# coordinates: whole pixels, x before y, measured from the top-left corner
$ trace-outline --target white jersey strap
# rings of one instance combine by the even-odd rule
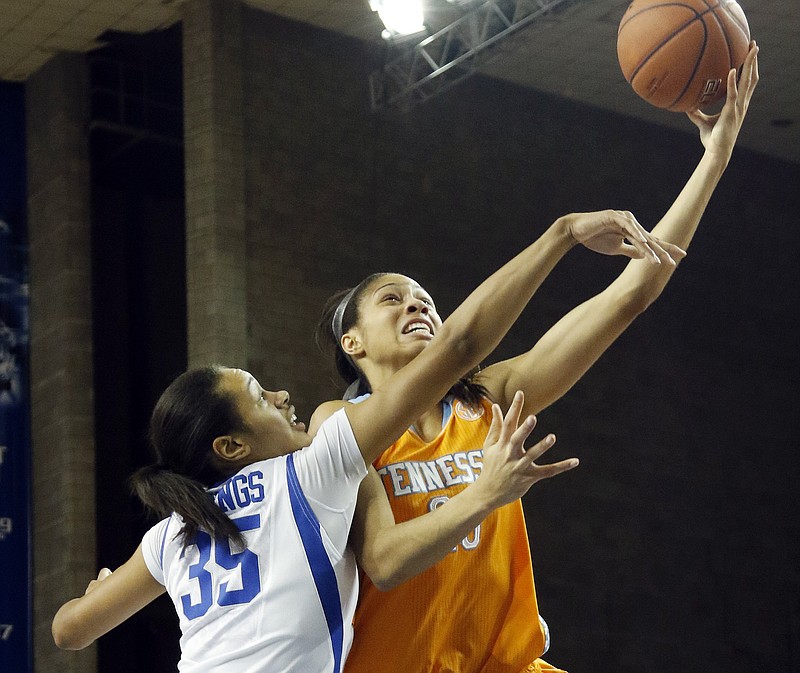
[[[543,632],[545,640],[544,646],[544,650],[540,656],[544,656],[548,651],[550,647],[551,643],[551,639],[549,626],[541,615],[539,615],[539,622]]]

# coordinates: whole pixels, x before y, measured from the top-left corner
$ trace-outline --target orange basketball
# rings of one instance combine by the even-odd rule
[[[726,92],[727,75],[731,68],[740,69],[749,50],[750,34],[748,23],[742,8],[733,0],[634,0],[627,9],[619,25],[617,41],[617,55],[623,74],[636,93],[654,106],[674,111],[687,111],[705,107],[723,98]]]

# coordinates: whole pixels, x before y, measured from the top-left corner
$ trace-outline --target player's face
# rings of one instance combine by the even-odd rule
[[[365,352],[365,358],[379,364],[390,363],[397,367],[403,366],[425,348],[441,327],[442,321],[429,294],[414,280],[400,274],[389,274],[375,279],[360,297],[359,314],[359,323],[356,328]]]
[[[289,392],[283,391],[268,391],[263,389],[255,378],[248,372],[238,369],[223,369],[221,386],[234,396],[239,415],[246,429],[236,434],[233,441],[250,446],[250,454],[255,461],[289,453],[310,444],[311,440],[303,423],[297,421],[294,406],[290,404]]]

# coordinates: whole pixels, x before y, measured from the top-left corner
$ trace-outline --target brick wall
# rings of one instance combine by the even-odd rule
[[[185,115],[185,167],[186,210],[188,354],[190,365],[220,362],[236,366],[246,363],[246,257],[244,181],[242,146],[241,68],[240,61],[241,5],[220,0],[193,0],[185,5],[183,26],[184,106],[190,113]],[[225,34],[225,40],[215,38]]]
[[[669,205],[701,153],[694,133],[676,133],[477,76],[407,115],[369,112],[367,77],[382,55],[357,42],[217,0],[188,2],[184,27],[186,145],[187,280],[190,364],[213,359],[247,365],[266,387],[286,387],[306,420],[318,402],[340,391],[310,335],[325,297],[380,268],[407,272],[425,284],[447,314],[479,281],[564,212],[612,207],[630,209],[649,227]],[[665,293],[572,391],[540,416],[541,429],[560,435],[551,459],[578,454],[584,462],[578,471],[538,487],[525,500],[542,609],[553,630],[552,660],[575,673],[594,671],[800,670],[800,546],[796,519],[798,335],[794,315],[798,302],[798,167],[737,150],[686,261]],[[37,671],[94,670],[94,652],[57,654],[49,640],[49,621],[60,602],[81,592],[94,572],[93,453],[88,199],[82,59],[61,56],[28,82],[34,422]],[[496,355],[500,358],[523,351],[564,312],[608,283],[623,263],[574,250],[554,272]],[[152,634],[135,648],[143,660],[157,648]],[[175,670],[162,656],[148,670]]]
[[[29,252],[31,287],[31,385],[33,464],[34,651],[36,673],[86,673],[95,669],[95,647],[68,656],[56,649],[49,632],[52,618],[60,604],[82,593],[95,570],[94,434],[90,233],[90,185],[86,127],[88,119],[85,60],[78,55],[55,57],[26,82]]]

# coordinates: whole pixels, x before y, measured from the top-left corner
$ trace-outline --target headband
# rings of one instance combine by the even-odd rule
[[[350,300],[353,296],[357,287],[353,287],[342,299],[335,310],[332,320],[332,329],[337,342],[338,347],[341,348],[341,339],[343,335],[343,317]]]
[[[356,286],[349,291],[342,299],[335,310],[332,320],[332,329],[337,342],[337,348],[341,349],[341,339],[343,335],[343,316],[358,286]],[[356,396],[362,379],[359,377],[349,385],[342,399],[349,400]],[[356,371],[360,371],[349,355],[345,353],[345,355],[352,364]]]

